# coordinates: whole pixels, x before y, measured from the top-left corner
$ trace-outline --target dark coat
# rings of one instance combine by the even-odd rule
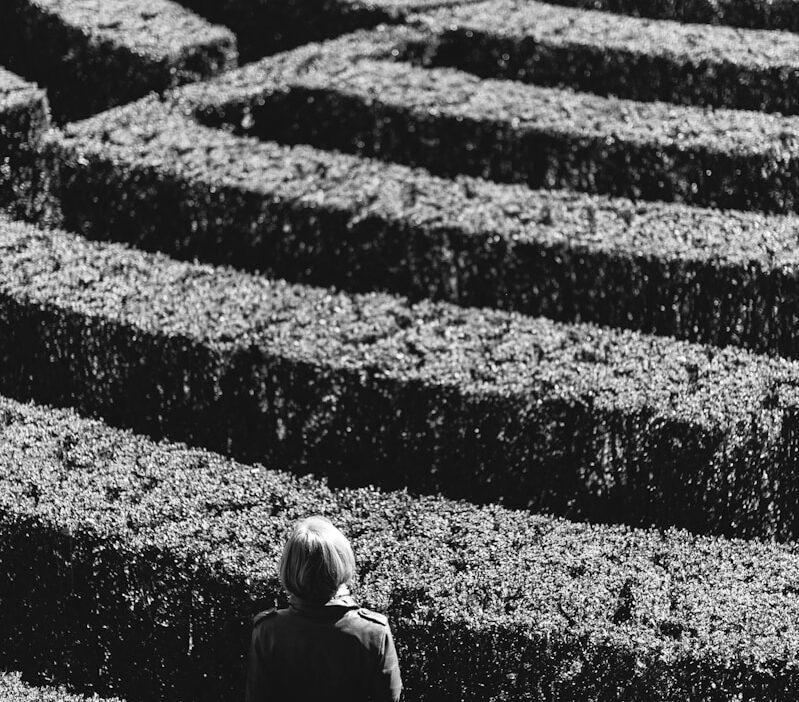
[[[402,686],[397,656],[391,631],[386,617],[361,607],[348,595],[331,600],[326,605],[312,605],[292,597],[290,608],[263,612],[255,618],[247,673],[246,702],[325,702],[343,700],[354,702],[373,700],[377,702],[397,702],[401,697]]]

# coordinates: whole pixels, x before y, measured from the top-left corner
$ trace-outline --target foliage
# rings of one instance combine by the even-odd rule
[[[428,52],[426,65],[451,66],[488,78],[499,78],[553,86],[564,86],[593,93],[647,101],[660,100],[677,104],[690,104],[790,114],[799,112],[798,56],[799,36],[788,32],[743,31],[733,28],[659,21],[520,0],[493,0],[441,10],[414,18],[433,35],[434,50]]]
[[[180,84],[205,78],[235,66],[237,61],[235,37],[227,28],[212,25],[170,0],[4,0],[0,6],[0,61],[12,70],[47,87],[49,100],[57,122],[73,120],[143,96],[152,91],[162,91]]]
[[[421,700],[546,698],[551,700],[696,699],[790,700],[797,695],[799,555],[795,547],[701,537],[674,530],[643,530],[573,523],[492,506],[479,507],[440,498],[364,489],[333,490],[320,481],[236,463],[219,456],[169,443],[156,443],[64,412],[0,401],[0,565],[9,576],[0,582],[0,613],[4,622],[3,656],[21,670],[67,676],[75,685],[123,695],[129,700],[161,699],[215,701],[239,699],[249,614],[283,599],[275,574],[282,543],[293,521],[310,513],[326,514],[351,537],[359,565],[356,595],[362,603],[388,613],[397,638],[409,696]]]

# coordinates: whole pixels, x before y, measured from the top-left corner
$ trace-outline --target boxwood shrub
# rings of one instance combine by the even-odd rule
[[[73,406],[156,436],[169,436],[282,468],[328,475],[335,484],[374,484],[537,508],[593,519],[644,524],[675,524],[701,531],[791,539],[796,534],[795,393],[799,370],[795,362],[586,325],[569,325],[510,313],[407,300],[382,294],[348,295],[170,259],[7,222],[0,236],[0,383],[6,394]]]
[[[435,42],[435,33],[418,32],[407,27],[386,27],[372,32],[362,32],[318,45],[310,45],[231,73],[217,80],[184,88],[180,97],[204,124],[287,144],[302,143],[426,168],[442,176],[475,175],[502,182],[522,182],[535,187],[564,188],[644,199],[675,200],[698,205],[779,212],[795,212],[799,117],[755,112],[634,101],[512,81],[483,78],[450,68],[423,68],[425,54]]]
[[[726,24],[741,27],[799,32],[799,6],[795,0],[649,0],[643,2],[638,0],[554,0],[555,4],[603,10],[630,15],[674,20],[690,23]]]
[[[12,70],[47,87],[54,116],[58,121],[79,118],[140,97],[151,91],[161,91],[179,84],[204,78],[234,66],[237,61],[235,38],[227,28],[213,26],[170,0],[4,0],[0,8],[0,60]]]
[[[5,626],[0,645],[4,666],[70,681],[76,688],[123,696],[129,701],[159,699],[224,702],[240,699],[250,614],[285,599],[276,581],[275,568],[288,529],[296,519],[314,513],[326,514],[351,537],[360,569],[354,592],[363,604],[388,613],[396,635],[409,700],[558,700],[574,702],[640,699],[718,701],[737,699],[765,701],[794,700],[797,692],[799,554],[795,547],[697,536],[678,530],[643,530],[573,523],[492,506],[479,507],[449,500],[367,488],[334,490],[320,481],[236,463],[216,455],[144,439],[67,413],[0,400],[0,564],[7,576],[0,580],[0,610]]]
[[[428,66],[451,66],[489,78],[501,78],[545,85],[560,86],[636,100],[651,100],[793,114],[799,111],[799,36],[785,32],[767,32],[645,19],[582,9],[567,8],[526,0],[491,0],[482,3],[434,12],[418,20],[437,35],[435,49],[428,58]]]
[[[449,180],[420,169],[300,145],[284,146],[201,126],[167,103],[146,99],[47,135],[47,145],[67,228],[93,238],[110,238],[184,258],[228,264],[299,282],[334,286],[355,292],[378,290],[466,305],[507,309],[567,321],[588,321],[720,345],[736,345],[793,357],[799,356],[796,239],[798,217],[705,209],[673,203],[653,203],[564,191],[539,191],[517,184],[499,184],[462,175]]]
[[[401,23],[412,12],[467,3],[476,0],[326,0],[322,2],[312,2],[308,0],[227,0],[223,3],[216,0],[180,0],[183,5],[215,22],[226,25],[236,33],[242,61],[249,61],[312,41],[319,41],[362,28],[374,27],[382,23]]]
[[[102,702],[97,695],[87,696],[75,694],[62,687],[38,686],[33,686],[22,680],[21,676],[17,673],[0,672],[0,702]],[[121,702],[108,699],[104,702]]]
[[[59,221],[56,215],[57,207],[52,197],[51,180],[49,168],[39,149],[43,135],[50,125],[50,115],[46,94],[36,86],[0,67],[0,210],[17,217],[46,222],[52,224]]]

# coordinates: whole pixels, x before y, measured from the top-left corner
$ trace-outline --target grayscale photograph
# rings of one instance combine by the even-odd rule
[[[799,0],[0,0],[0,702],[799,702]]]

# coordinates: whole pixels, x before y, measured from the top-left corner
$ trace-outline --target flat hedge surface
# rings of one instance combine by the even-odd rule
[[[102,702],[97,695],[85,696],[72,693],[63,688],[32,686],[23,681],[18,673],[0,673],[0,701],[5,702]],[[108,699],[104,702],[120,702]]]
[[[57,222],[54,212],[56,206],[51,195],[51,182],[49,169],[42,158],[39,148],[42,137],[50,125],[49,106],[43,90],[0,67],[0,210],[19,218]]]
[[[372,294],[352,296],[134,252],[118,245],[90,243],[75,236],[6,223],[0,246],[0,365],[4,393],[72,406],[154,435],[172,437],[291,470],[329,475],[336,484],[373,484],[537,508],[584,518],[640,524],[673,524],[716,533],[791,538],[796,534],[795,393],[799,368],[792,362],[583,325],[562,325],[543,319]]]
[[[643,199],[674,200],[698,205],[783,212],[795,211],[799,117],[626,100],[510,81],[486,79],[451,68],[422,68],[423,55],[436,36],[396,26],[370,32],[358,33],[320,45],[310,45],[242,69],[205,84],[186,87],[179,95],[204,123],[286,143],[303,143],[427,168],[441,176],[474,175],[502,182],[522,182],[534,187],[567,188]]]
[[[440,37],[430,64],[453,66],[489,78],[501,78],[545,85],[563,86],[599,94],[641,100],[651,100],[793,114],[799,111],[799,36],[790,33],[739,29],[628,17],[604,12],[567,8],[526,0],[493,0],[431,13],[418,20]]]
[[[306,0],[224,0],[180,0],[182,5],[203,16],[231,28],[236,34],[243,63],[309,42],[323,40],[362,28],[374,27],[382,23],[401,23],[414,12],[469,3],[476,0],[326,0],[322,2],[310,2]]]
[[[235,37],[225,27],[213,26],[170,0],[4,0],[0,9],[0,60],[11,69],[46,86],[55,118],[60,121],[86,116],[145,95],[216,74],[237,64]]]
[[[68,677],[77,685],[132,700],[239,700],[249,615],[275,600],[284,601],[274,572],[287,531],[296,519],[312,512],[326,515],[350,535],[359,565],[356,594],[365,605],[388,612],[395,631],[409,700],[505,699],[600,700],[793,700],[799,689],[796,671],[799,563],[796,547],[701,537],[674,530],[650,531],[572,523],[521,512],[372,489],[332,490],[321,482],[233,462],[216,455],[148,440],[61,412],[0,399],[0,563],[10,576],[0,580],[0,608],[5,622],[2,657],[22,670]]]
[[[464,176],[449,180],[416,168],[303,146],[286,146],[203,127],[166,103],[151,98],[47,135],[47,148],[59,178],[58,196],[67,228],[93,238],[110,238],[185,258],[232,265],[299,282],[333,286],[356,292],[384,290],[416,298],[434,298],[464,305],[501,308],[563,320],[588,321],[721,345],[729,344],[799,357],[796,236],[798,217],[712,210],[671,203],[651,203],[562,191],[538,191],[522,185],[499,184]]]
[[[552,0],[555,4],[609,11],[637,16],[674,20],[691,23],[725,24],[740,27],[790,31],[794,32],[799,31],[799,6],[795,0],[681,0],[604,0]]]

